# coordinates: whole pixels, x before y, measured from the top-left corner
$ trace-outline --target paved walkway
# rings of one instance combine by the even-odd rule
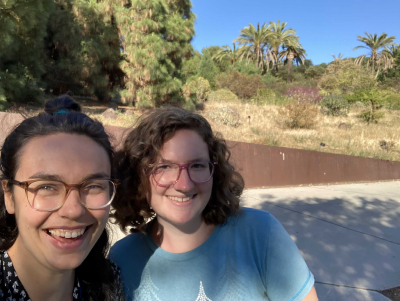
[[[370,301],[390,300],[375,291],[400,286],[400,181],[375,183],[342,185],[265,189],[253,189],[245,191],[243,206],[269,211],[280,221],[296,243],[307,262],[317,281],[316,287],[320,300],[327,301],[346,301],[351,300]]]
[[[388,301],[388,299],[376,291],[400,286],[400,181],[378,183],[301,187],[258,189],[252,189],[246,190],[243,196],[243,206],[269,211],[280,221],[296,243],[316,279],[316,287],[320,301]],[[124,234],[116,232],[114,236],[114,241],[120,239]]]

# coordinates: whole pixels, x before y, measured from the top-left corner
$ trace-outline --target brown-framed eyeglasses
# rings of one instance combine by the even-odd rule
[[[119,184],[119,181],[111,179],[92,179],[84,181],[79,184],[67,184],[61,181],[54,180],[34,179],[36,180],[23,181],[9,180],[10,183],[18,186],[24,189],[26,194],[29,205],[34,209],[40,211],[55,211],[62,207],[70,191],[74,188],[78,190],[81,204],[88,209],[101,209],[110,205],[116,193],[116,189]]]

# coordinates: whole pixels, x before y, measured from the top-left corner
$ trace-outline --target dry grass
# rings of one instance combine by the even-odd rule
[[[361,109],[352,109],[347,117],[336,117],[319,114],[317,124],[313,129],[284,129],[278,113],[279,106],[270,105],[260,106],[239,101],[229,102],[214,102],[210,101],[205,103],[204,110],[196,112],[207,118],[215,131],[222,133],[225,139],[229,140],[311,150],[389,160],[400,161],[400,111],[385,110],[385,118],[378,123],[368,125],[357,117]],[[137,119],[143,113],[139,110],[130,108],[119,108],[122,110],[117,112],[118,116],[117,120],[108,119],[100,115],[107,107],[84,104],[83,109],[85,113],[105,124],[124,127],[132,127]],[[237,127],[233,127],[208,118],[210,112],[222,107],[232,107],[240,114],[241,124]],[[345,123],[350,127],[347,129],[338,129],[339,123]],[[386,150],[381,145],[382,141],[386,141]],[[129,110],[133,110],[133,114],[123,113]],[[29,111],[30,115],[36,112]],[[326,144],[323,148],[320,143]]]
[[[357,117],[361,111],[357,110],[352,110],[347,117],[336,117],[319,114],[317,124],[313,130],[301,129],[295,130],[283,128],[278,112],[279,107],[270,105],[262,106],[256,106],[252,104],[245,104],[238,102],[231,103],[207,103],[204,112],[199,112],[202,114],[210,110],[223,106],[229,106],[234,108],[241,113],[242,125],[237,128],[231,127],[210,121],[214,129],[222,133],[227,140],[239,141],[310,150],[375,158],[400,161],[400,111],[385,111],[385,118],[377,124],[373,124],[367,125]],[[393,145],[387,149],[381,148],[381,141],[385,141],[388,146],[391,142]],[[350,127],[347,129],[338,129],[339,123],[345,123]],[[321,143],[325,143],[325,147],[321,147]]]

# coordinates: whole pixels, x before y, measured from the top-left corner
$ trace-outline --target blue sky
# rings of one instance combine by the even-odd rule
[[[288,0],[284,1],[252,0],[241,1],[237,0],[192,0],[193,6],[192,10],[197,16],[195,27],[196,35],[192,42],[195,49],[199,51],[205,47],[216,45],[220,46],[229,44],[232,48],[232,41],[239,36],[239,32],[250,23],[254,24],[280,20],[288,23],[287,28],[295,29],[302,45],[308,54],[307,58],[312,60],[314,64],[327,63],[333,60],[332,54],[338,56],[340,52],[346,57],[354,57],[366,53],[366,49],[353,51],[354,47],[363,44],[356,39],[358,35],[364,36],[364,32],[375,33],[379,35],[384,32],[391,36],[399,37],[394,41],[400,44],[400,0],[337,0],[333,1],[325,0],[306,0],[300,1]]]

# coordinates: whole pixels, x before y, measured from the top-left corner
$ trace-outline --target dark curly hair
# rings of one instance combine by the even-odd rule
[[[104,148],[112,166],[114,159],[114,153],[108,136],[101,123],[90,118],[81,112],[81,106],[65,95],[47,102],[45,107],[45,111],[37,116],[27,118],[14,128],[5,140],[1,150],[0,169],[2,183],[6,183],[4,188],[7,192],[13,188],[9,180],[13,180],[18,169],[20,152],[27,143],[35,137],[44,136],[60,133],[65,133],[83,135],[92,139]],[[83,296],[85,300],[121,300],[121,288],[119,280],[113,271],[114,267],[106,257],[109,247],[109,232],[105,228],[100,237],[86,258],[76,270],[76,275],[83,287]],[[8,250],[14,243],[18,236],[18,229],[15,215],[8,213],[5,208],[4,191],[0,184],[0,251]]]
[[[243,178],[229,161],[231,154],[223,138],[219,135],[214,134],[208,121],[203,117],[180,108],[168,107],[151,111],[148,115],[139,119],[137,126],[127,134],[121,151],[116,154],[117,162],[116,166],[118,177],[121,181],[116,197],[113,201],[113,216],[123,231],[130,227],[130,233],[143,232],[149,219],[155,216],[155,213],[147,201],[150,189],[149,177],[151,173],[150,165],[156,163],[159,158],[159,154],[165,142],[172,138],[178,130],[192,130],[199,134],[208,146],[210,160],[217,162],[213,177],[213,187],[211,197],[202,214],[204,221],[208,224],[223,224],[229,216],[237,213],[240,209],[239,199],[244,187]]]

